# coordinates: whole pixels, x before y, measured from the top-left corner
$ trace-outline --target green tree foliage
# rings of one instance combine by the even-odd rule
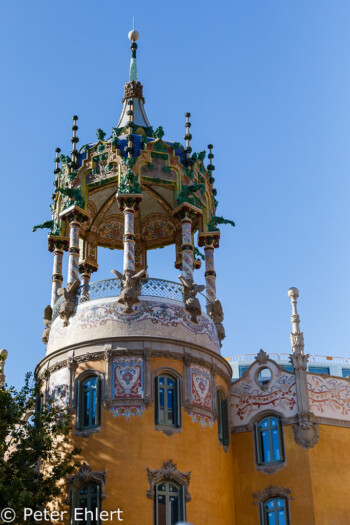
[[[70,439],[71,427],[71,416],[64,403],[52,400],[47,404],[40,403],[42,399],[40,385],[35,382],[31,374],[27,374],[24,386],[19,390],[6,386],[0,387],[0,509],[11,507],[16,513],[16,525],[31,523],[30,519],[23,520],[23,508],[30,508],[34,510],[41,510],[54,500],[62,500],[65,487],[64,478],[78,466],[74,458],[80,451],[73,446]]]

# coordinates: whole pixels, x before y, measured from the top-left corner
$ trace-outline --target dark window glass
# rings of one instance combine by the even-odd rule
[[[257,463],[261,465],[266,463],[284,461],[284,451],[281,420],[275,416],[269,416],[255,424],[256,451],[257,455]]]
[[[183,508],[183,488],[169,482],[163,482],[163,483],[156,485],[155,514],[155,525],[174,525],[180,521],[185,519]]]
[[[265,502],[262,507],[263,519],[263,525],[289,525],[288,516],[287,501],[283,498],[274,498]]]
[[[218,437],[220,442],[224,445],[229,445],[229,430],[228,407],[228,399],[224,398],[222,393],[219,390],[217,393],[217,398],[218,420]]]
[[[75,502],[72,519],[72,524],[78,523],[84,525],[99,525],[99,520],[95,518],[99,515],[99,487],[95,484],[88,484],[83,487],[78,491],[76,495]]]
[[[319,367],[309,366],[308,371],[308,372],[318,374],[322,374],[324,373],[329,374],[330,372],[329,368],[327,367]]]
[[[294,369],[292,365],[283,365],[283,367],[286,371],[293,372],[294,372]]]
[[[100,422],[100,381],[97,376],[90,376],[79,384],[78,403],[78,428],[92,428],[98,426]]]
[[[342,377],[346,377],[350,376],[350,369],[342,369]]]
[[[179,414],[178,399],[179,394],[178,387],[178,380],[167,375],[164,375],[156,377],[156,423],[158,424],[179,427],[178,414]]]

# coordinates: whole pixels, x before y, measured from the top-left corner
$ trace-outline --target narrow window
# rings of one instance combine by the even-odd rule
[[[263,525],[289,525],[288,512],[288,503],[286,499],[282,498],[273,498],[268,500],[262,504]]]
[[[256,444],[257,462],[260,466],[267,463],[280,462],[284,461],[284,451],[282,430],[282,426],[280,418],[273,416],[269,416],[256,423],[255,428]]]
[[[218,421],[218,437],[220,442],[224,445],[229,445],[229,431],[228,408],[228,402],[227,398],[224,398],[222,393],[218,390],[217,395]]]
[[[156,424],[178,427],[179,425],[179,391],[178,380],[169,375],[161,375],[156,377]]]
[[[83,429],[93,428],[99,426],[100,422],[100,381],[99,376],[93,375],[83,380],[79,383],[77,412],[78,416],[78,428]]]
[[[183,488],[173,483],[164,481],[156,485],[155,490],[155,525],[174,525],[185,519],[184,510],[185,508],[183,494]]]
[[[98,517],[100,512],[100,485],[90,483],[85,485],[76,491],[73,496],[73,506],[71,516],[71,524],[73,525],[77,524],[88,525],[99,525],[100,521]]]

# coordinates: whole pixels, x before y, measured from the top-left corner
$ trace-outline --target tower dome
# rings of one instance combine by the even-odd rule
[[[208,467],[213,472],[206,482],[215,487],[229,481],[232,467],[223,459],[229,451],[228,408],[228,392],[231,376],[231,367],[221,356],[220,348],[224,335],[222,307],[216,296],[214,250],[219,247],[220,233],[216,225],[228,221],[216,216],[212,145],[209,145],[208,166],[204,165],[205,151],[191,152],[190,113],[185,114],[185,145],[165,139],[162,126],[153,131],[145,112],[142,84],[137,79],[136,56],[138,31],[129,32],[131,59],[129,80],[125,85],[120,119],[109,135],[99,128],[96,140],[78,149],[78,116],[73,116],[72,156],[62,155],[57,147],[55,190],[51,207],[52,219],[39,227],[50,227],[48,243],[54,259],[50,305],[45,308],[43,341],[47,346],[46,355],[37,367],[37,374],[45,379],[47,396],[60,396],[61,401],[70,405],[75,415],[74,439],[82,450],[82,456],[98,489],[98,508],[112,508],[116,497],[130,523],[136,523],[142,514],[150,524],[163,498],[169,506],[175,501],[173,512],[179,522],[188,515],[190,521],[201,522],[210,514],[214,523],[230,523],[221,517],[230,512],[232,503],[215,490],[204,504],[199,495]],[[174,265],[181,273],[177,283],[148,276],[147,251],[168,245],[175,246]],[[91,282],[91,275],[98,270],[98,247],[124,250],[123,268],[111,268],[113,279]],[[198,247],[204,247],[205,284],[195,284],[194,271],[201,266]],[[78,501],[79,478],[68,486],[71,502]],[[67,284],[63,287],[62,263],[64,251],[68,251]],[[199,440],[203,444],[194,463],[191,449]],[[176,524],[166,509],[164,525]],[[127,464],[133,457],[133,469]],[[128,491],[134,486],[132,498]]]

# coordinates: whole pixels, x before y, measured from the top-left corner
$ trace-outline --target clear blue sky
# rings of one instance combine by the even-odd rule
[[[23,375],[43,357],[45,348],[41,341],[43,307],[50,302],[52,256],[47,249],[47,230],[32,233],[32,226],[50,218],[49,205],[53,188],[54,148],[59,146],[69,154],[73,113],[79,114],[79,145],[94,140],[97,127],[109,132],[119,118],[124,83],[129,75],[129,42],[127,38],[133,14],[139,31],[138,72],[144,87],[147,113],[153,127],[163,125],[167,139],[183,141],[185,110],[192,112],[193,149],[198,152],[213,142],[219,205],[218,214],[236,221],[236,229],[223,225],[221,247],[216,252],[219,298],[223,301],[227,337],[222,350],[225,356],[256,352],[261,348],[268,352],[289,352],[290,306],[287,291],[291,285],[300,288],[299,306],[307,353],[350,356],[350,243],[349,239],[350,133],[350,5],[349,1],[297,0],[184,1],[170,2],[135,0],[131,3],[112,0],[4,1],[0,7],[2,30],[0,35],[1,91],[0,105],[1,137],[1,316],[0,345],[9,351],[6,372],[9,384],[21,384]],[[173,269],[173,250],[162,250],[150,257],[150,275],[177,280],[178,272]],[[122,268],[120,253],[106,252],[100,260],[101,269],[95,278],[110,278],[110,268]],[[204,273],[198,272],[196,279],[201,282]]]

